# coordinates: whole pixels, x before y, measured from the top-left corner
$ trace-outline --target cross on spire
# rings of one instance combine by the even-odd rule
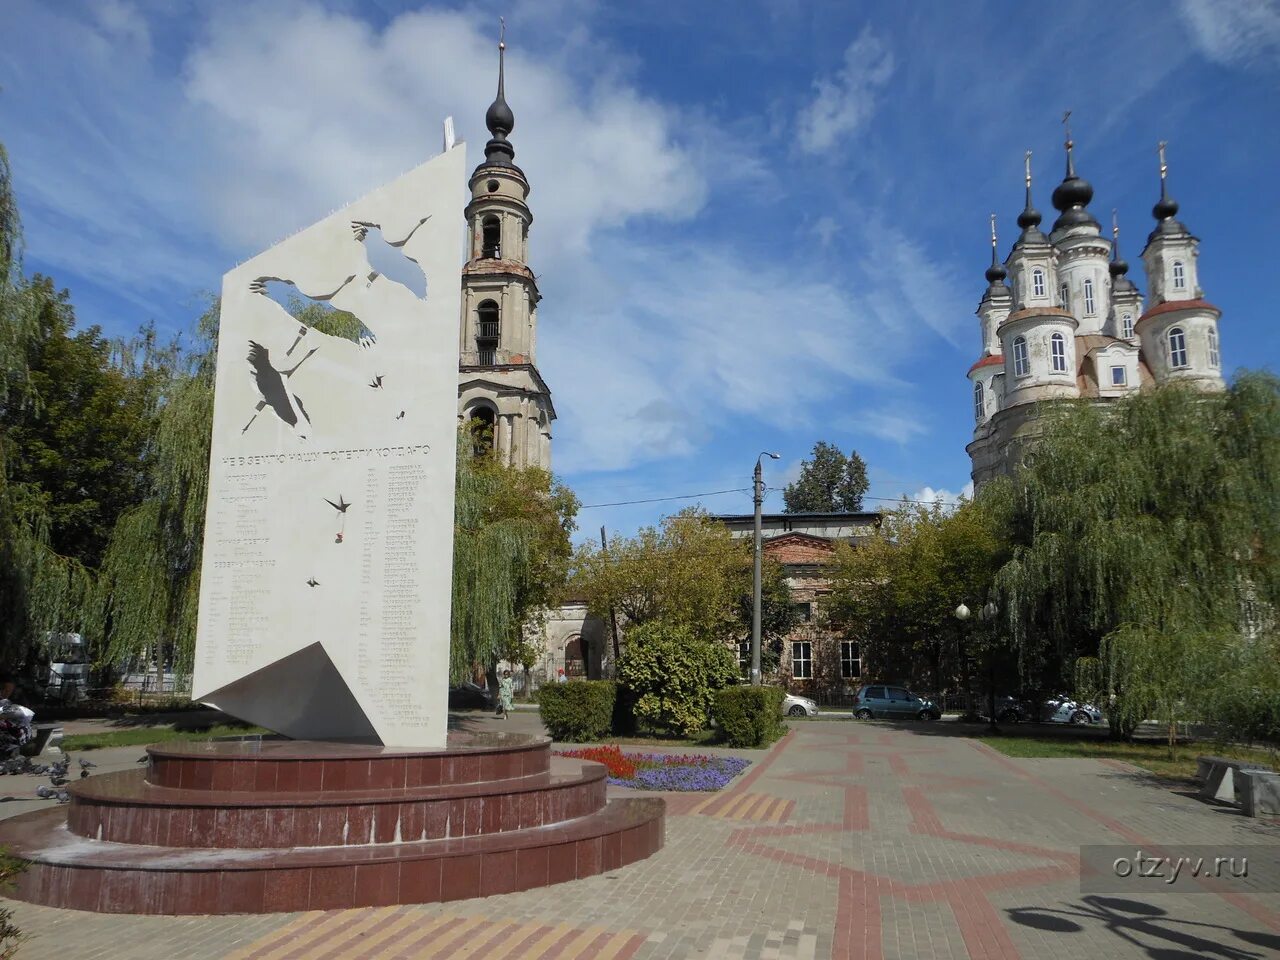
[[[1073,110],[1067,109],[1063,115],[1062,122],[1065,133],[1065,146],[1067,161],[1067,177],[1071,178],[1075,177],[1073,157],[1073,152],[1074,142],[1071,135],[1070,118]]]

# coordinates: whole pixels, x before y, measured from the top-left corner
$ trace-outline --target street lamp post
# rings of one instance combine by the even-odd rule
[[[780,459],[779,453],[761,452],[758,456],[753,476],[754,524],[753,549],[753,609],[751,651],[751,683],[758,686],[761,682],[761,592],[762,568],[761,518],[764,495],[764,486],[761,461],[766,456],[775,460]]]
[[[995,673],[993,650],[988,649],[988,687],[989,731],[999,733],[996,716]],[[994,619],[1000,610],[994,602],[988,602],[977,611],[977,619],[984,622]],[[971,612],[965,604],[961,603],[955,610],[954,614],[958,620],[963,621],[967,620]]]

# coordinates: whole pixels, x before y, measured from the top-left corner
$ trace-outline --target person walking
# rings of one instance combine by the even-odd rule
[[[507,719],[510,711],[513,707],[514,685],[511,672],[506,670],[499,681],[499,714],[503,719]]]

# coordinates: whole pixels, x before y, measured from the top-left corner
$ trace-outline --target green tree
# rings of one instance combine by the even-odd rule
[[[962,602],[976,613],[988,602],[1003,548],[998,522],[984,503],[966,501],[949,513],[938,503],[928,505],[903,502],[898,509],[888,512],[876,534],[856,547],[838,544],[831,579],[831,594],[824,603],[830,621],[850,639],[858,642],[865,661],[878,678],[923,683],[941,690],[963,675],[969,658],[978,658],[989,671],[995,666],[1005,638],[986,621],[958,621],[953,612]]]
[[[649,728],[679,736],[689,737],[707,726],[716,690],[735,682],[738,676],[736,656],[717,637],[701,633],[688,623],[669,623],[657,618],[628,629],[626,650],[619,665],[618,682],[628,691],[636,719]]]
[[[1099,655],[1106,637],[1105,686],[1116,699],[1112,729],[1119,735],[1144,711],[1160,709],[1156,690],[1183,690],[1191,698],[1187,707],[1203,715],[1212,709],[1212,686],[1193,682],[1203,672],[1204,648],[1235,637],[1227,649],[1240,646],[1247,629],[1272,632],[1280,591],[1280,381],[1268,374],[1243,374],[1223,393],[1206,393],[1176,386],[1147,391],[1102,408],[1086,403],[1061,405],[1053,410],[1028,466],[989,491],[1005,508],[1012,556],[998,575],[998,586],[1024,672],[1066,678],[1078,658]],[[1182,679],[1155,676],[1148,648],[1160,639],[1188,653],[1161,666],[1187,670]]]
[[[784,639],[800,621],[782,565],[771,557],[765,555],[762,559],[761,582],[761,674],[767,676],[778,670]],[[743,582],[736,603],[735,637],[741,642],[749,642],[751,638],[754,606],[754,596],[750,569],[740,578]]]
[[[501,466],[491,457],[473,456],[469,430],[465,425],[459,433],[455,517],[451,663],[451,674],[455,682],[470,676],[477,664],[484,668],[495,685],[497,661],[529,662],[528,629],[536,629],[542,613],[556,602],[566,580],[578,502],[573,492],[539,468],[518,469]]]
[[[847,456],[835,445],[820,441],[813,446],[812,459],[802,462],[800,478],[786,487],[784,491],[785,510],[789,513],[816,512],[855,512],[861,510],[863,498],[868,488],[866,464],[857,452],[853,451]]]
[[[58,553],[54,545],[54,524],[48,510],[50,498],[18,468],[22,452],[11,433],[13,423],[28,423],[43,410],[43,400],[33,381],[30,360],[41,341],[41,318],[48,309],[49,285],[25,280],[21,268],[21,226],[6,153],[0,145],[0,657],[12,667],[49,631],[82,631],[84,608],[93,583],[91,574],[79,560]]]
[[[632,626],[660,618],[669,624],[687,624],[700,635],[727,640],[737,634],[744,577],[749,591],[750,575],[749,554],[724,525],[699,508],[691,507],[663,519],[658,527],[644,527],[633,537],[614,536],[605,548],[591,542],[580,545],[573,558],[573,590],[596,616],[607,618],[613,609]]]

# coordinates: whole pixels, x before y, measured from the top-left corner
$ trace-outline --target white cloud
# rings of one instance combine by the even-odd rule
[[[907,498],[915,502],[925,504],[941,503],[945,508],[953,509],[958,505],[961,498],[972,499],[974,490],[972,480],[963,486],[958,494],[944,488],[936,489],[927,485],[910,494]]]
[[[801,111],[797,123],[797,134],[800,147],[807,153],[819,153],[832,147],[839,141],[855,134],[874,114],[880,94],[892,75],[894,68],[894,59],[891,50],[866,26],[845,51],[843,66],[831,76],[817,79],[814,84],[815,96]]]
[[[1273,0],[1180,0],[1179,11],[1197,46],[1205,56],[1216,62],[1228,65],[1247,65],[1258,62],[1267,62],[1272,65],[1280,61],[1280,5]]]
[[[923,418],[901,407],[886,407],[861,412],[847,422],[849,429],[855,432],[869,433],[880,438],[904,445],[917,437],[928,433],[929,429]]]

